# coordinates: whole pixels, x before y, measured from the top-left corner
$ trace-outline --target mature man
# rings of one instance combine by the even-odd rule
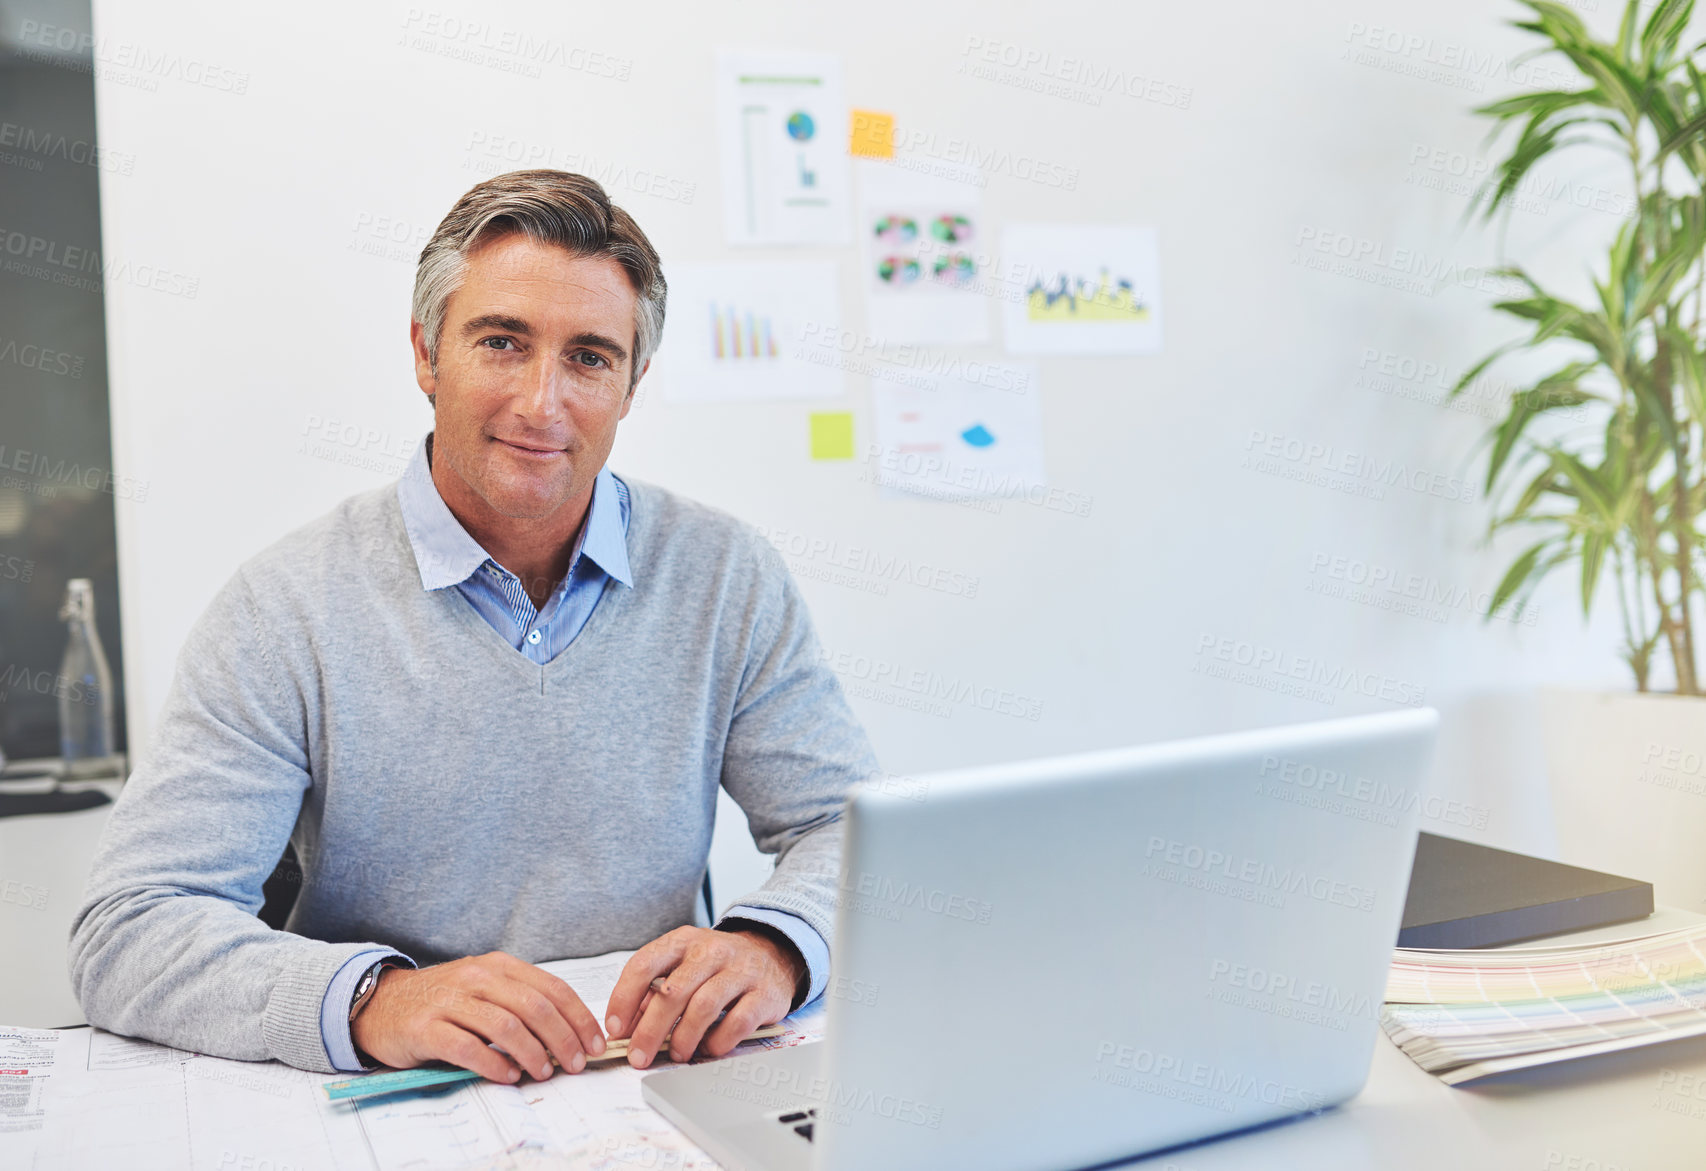
[[[73,981],[91,1024],[201,1052],[331,1071],[444,1059],[501,1082],[582,1069],[606,1036],[573,990],[532,963],[638,947],[610,1000],[605,1027],[644,1068],[667,1041],[672,1057],[727,1053],[752,1027],[778,1019],[825,988],[843,791],[876,768],[867,742],[821,658],[805,607],[778,556],[749,525],[604,467],[661,334],[666,290],[657,254],[635,222],[587,177],[538,169],[502,175],[473,188],[450,211],[420,255],[412,312],[416,374],[435,423],[399,483],[359,495],[245,563],[212,601],[184,645],[156,741],[112,812],[69,943]],[[720,783],[743,808],[759,849],[779,855],[774,875],[711,928],[693,927]],[[283,932],[259,922],[263,885],[289,839],[303,860],[302,889]]]

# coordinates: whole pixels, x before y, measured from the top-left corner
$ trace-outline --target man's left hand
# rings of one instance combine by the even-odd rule
[[[804,966],[796,951],[758,932],[717,930],[681,926],[641,948],[628,961],[608,1002],[606,1026],[609,1038],[631,1037],[627,1060],[634,1068],[646,1068],[668,1038],[670,1059],[684,1062],[700,1049],[716,1058],[727,1054],[754,1029],[780,1020],[789,1012]],[[651,990],[651,981],[657,976],[667,976],[661,991]]]

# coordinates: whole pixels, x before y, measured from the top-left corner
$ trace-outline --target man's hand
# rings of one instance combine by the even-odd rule
[[[701,1048],[710,1056],[724,1056],[755,1028],[781,1020],[789,1011],[804,965],[796,953],[759,932],[716,930],[683,926],[642,947],[628,961],[609,1000],[606,1026],[612,1038],[631,1037],[628,1059],[633,1068],[646,1068],[669,1036],[669,1053],[672,1060],[685,1061]],[[654,977],[668,974],[661,991],[649,990]],[[722,1021],[711,1027],[726,1008]]]
[[[597,1057],[606,1046],[596,1020],[567,983],[509,954],[494,952],[417,970],[391,968],[381,972],[377,987],[351,1026],[351,1037],[358,1049],[391,1068],[408,1068],[439,1058],[498,1082],[517,1082],[522,1069],[542,1080],[552,1075],[551,1057],[567,1072],[580,1072],[589,1054]],[[502,1047],[503,1053],[489,1047],[488,1041]]]

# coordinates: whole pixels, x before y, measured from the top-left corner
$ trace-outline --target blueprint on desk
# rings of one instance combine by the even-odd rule
[[[231,1062],[89,1029],[41,1030],[0,1027],[0,1168],[48,1170],[123,1168],[127,1171],[303,1171],[332,1167],[354,1171],[437,1171],[441,1169],[639,1171],[709,1171],[717,1165],[641,1101],[640,1072],[623,1063],[511,1086],[479,1081],[354,1102],[329,1103],[319,1086],[336,1075],[299,1071],[277,1063]],[[539,965],[569,982],[598,1020],[628,954],[624,952]],[[788,1018],[786,1035],[745,1044],[737,1052],[812,1042],[822,1038],[822,1002]]]

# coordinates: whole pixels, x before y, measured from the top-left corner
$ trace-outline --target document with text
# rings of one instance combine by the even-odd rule
[[[240,1062],[211,1057],[90,1029],[44,1030],[0,1027],[0,1168],[38,1171],[124,1167],[128,1171],[305,1171],[314,1167],[372,1171],[551,1168],[615,1171],[639,1166],[712,1171],[717,1165],[641,1101],[641,1073],[622,1062],[509,1086],[481,1080],[353,1102],[328,1102],[319,1086],[333,1075],[296,1070],[275,1062]],[[566,981],[600,1020],[629,952],[539,965]],[[815,1042],[822,1038],[824,1013],[821,1001],[786,1019],[785,1034],[739,1046],[737,1053]]]

